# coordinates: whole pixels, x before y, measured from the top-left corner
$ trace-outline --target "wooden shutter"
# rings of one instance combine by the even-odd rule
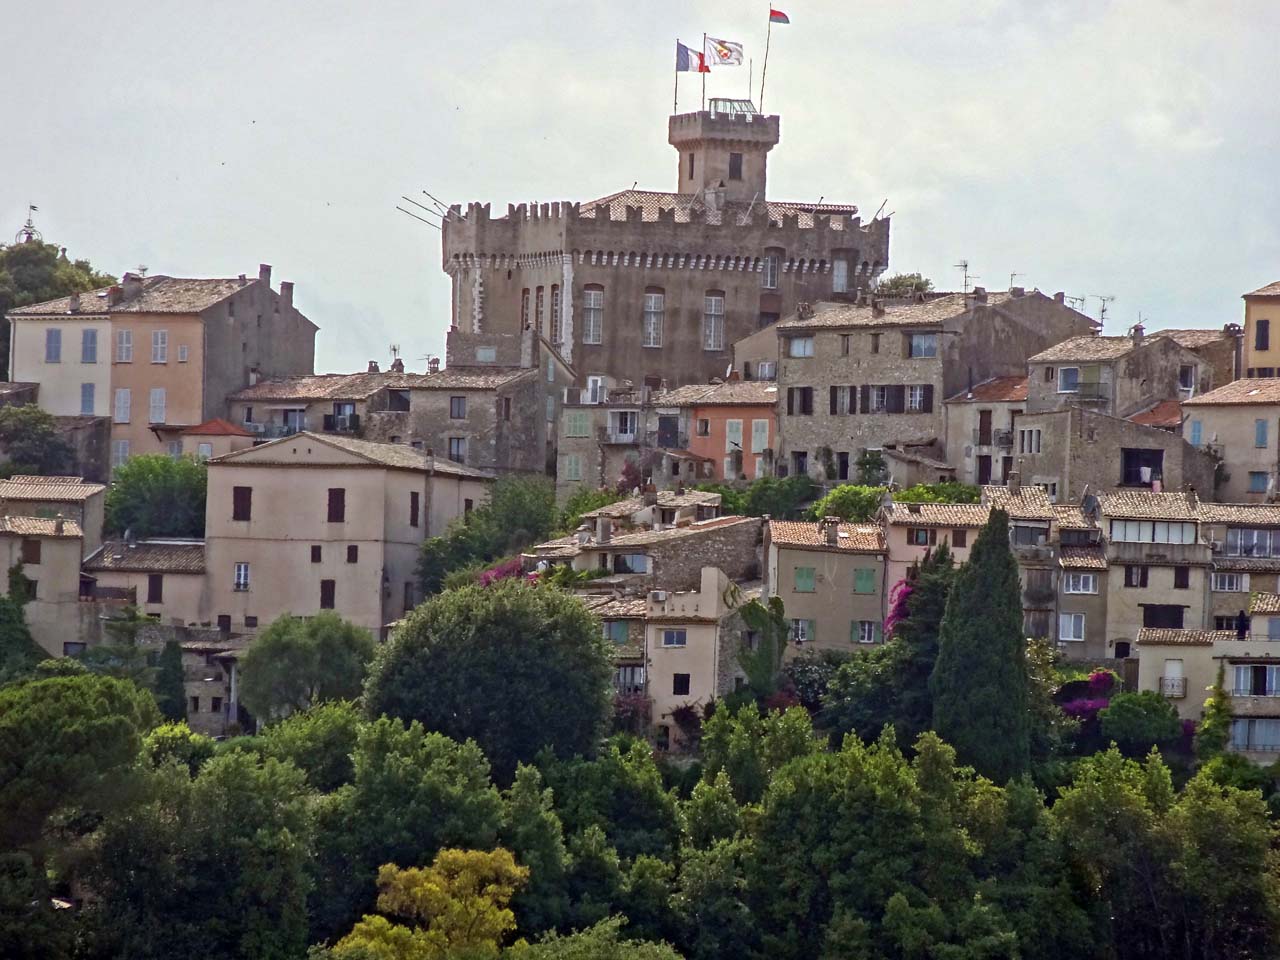
[[[328,488],[328,499],[327,516],[328,522],[345,522],[345,488]]]
[[[829,386],[829,413],[834,416],[837,412],[838,406],[838,393],[839,389],[836,385]]]
[[[245,486],[235,486],[233,490],[233,520],[240,521],[251,521],[252,488]]]
[[[787,415],[794,415],[795,401],[795,388],[787,388]]]
[[[864,414],[870,411],[870,385],[862,385],[860,389],[860,404],[859,408]]]
[[[887,408],[887,412],[894,413],[901,413],[905,411],[905,386],[900,384],[898,385],[890,385],[888,389]]]
[[[925,384],[923,387],[923,396],[922,413],[933,413],[934,387],[932,384]]]
[[[857,401],[858,387],[855,385],[850,385],[847,387],[848,393],[848,413],[853,414],[857,412],[858,408]]]

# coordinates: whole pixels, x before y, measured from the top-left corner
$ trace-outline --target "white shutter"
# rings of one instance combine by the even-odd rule
[[[150,392],[150,401],[149,422],[154,423],[164,423],[166,412],[166,392],[165,388],[152,388]]]
[[[152,335],[152,363],[167,363],[167,349],[168,345],[167,330],[155,330]]]
[[[735,420],[731,419],[726,421],[726,452],[731,453],[742,449],[742,430],[743,424],[741,420]]]
[[[1250,575],[1247,573],[1241,575],[1241,592],[1250,593]]]
[[[115,392],[115,398],[114,421],[117,423],[129,423],[131,414],[131,391],[127,388],[118,388]]]
[[[133,357],[132,340],[132,330],[122,329],[117,332],[116,349],[116,358],[117,362],[131,362]]]

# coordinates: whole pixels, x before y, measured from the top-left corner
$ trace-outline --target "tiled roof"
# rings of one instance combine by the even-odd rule
[[[1280,573],[1280,558],[1261,558],[1220,556],[1214,556],[1213,565],[1213,570],[1223,572],[1256,573]]]
[[[1103,514],[1109,518],[1164,520],[1171,521],[1194,521],[1199,519],[1196,504],[1185,493],[1156,493],[1144,490],[1122,490],[1120,491],[1100,492],[1098,496]]]
[[[707,385],[689,385],[655,395],[651,402],[657,406],[771,405],[777,403],[778,391],[776,384],[768,381],[743,381],[739,380]]]
[[[883,528],[878,524],[860,524],[841,522],[837,529],[837,544],[828,543],[822,524],[815,522],[769,521],[769,527],[771,542],[776,546],[788,548],[809,549],[848,553],[883,553],[886,548]]]
[[[761,524],[760,519],[755,517],[727,516],[703,521],[694,522],[684,526],[670,527],[660,530],[646,530],[629,533],[624,533],[614,536],[605,544],[594,543],[593,548],[631,547],[646,546],[698,535],[717,529],[745,524]]]
[[[1088,570],[1107,570],[1108,564],[1105,553],[1102,547],[1062,546],[1058,550],[1060,566],[1065,569]]]
[[[201,436],[226,436],[249,437],[254,436],[249,431],[223,418],[214,418],[198,425],[186,428],[182,435]]]
[[[1137,643],[1148,645],[1210,646],[1219,641],[1233,641],[1237,639],[1234,631],[1141,627],[1138,632]]]
[[[1128,418],[1132,422],[1143,425],[1168,429],[1176,429],[1182,425],[1181,402],[1174,400],[1165,400],[1157,403],[1149,409],[1133,415]]]
[[[1245,294],[1242,296],[1280,296],[1280,281],[1276,281]]]
[[[1086,530],[1097,529],[1098,524],[1085,516],[1079,504],[1061,503],[1053,505],[1053,513],[1061,529]]]
[[[61,530],[58,529],[59,520],[55,518],[45,518],[14,516],[0,517],[0,534],[5,534],[28,537],[56,537],[79,538],[83,536],[83,531],[75,520],[63,519]]]
[[[963,402],[1020,402],[1028,400],[1028,376],[1007,376],[993,378],[980,383],[947,399],[948,403]]]
[[[0,501],[7,500],[63,502],[83,501],[106,490],[104,485],[91,482],[77,476],[46,476],[16,475],[0,482]]]
[[[1029,363],[1042,363],[1066,361],[1105,361],[1117,359],[1127,354],[1134,349],[1133,339],[1128,336],[1105,336],[1087,335],[1070,338],[1029,357]]]
[[[1280,595],[1266,592],[1255,592],[1250,596],[1249,614],[1280,614]]]
[[[722,500],[722,494],[710,491],[690,490],[679,492],[673,490],[657,491],[657,506],[670,509],[701,505],[718,506]],[[613,519],[625,519],[646,507],[642,497],[632,497],[609,504],[581,515],[583,520],[605,517]]]
[[[870,306],[849,303],[819,302],[813,304],[813,315],[802,320],[797,314],[774,325],[781,332],[828,328],[833,329],[860,327],[913,326],[941,325],[944,321],[969,311],[973,300],[960,293],[951,293],[919,301],[885,302],[881,312]],[[988,295],[987,305],[998,305],[1009,298],[1008,294],[996,293]]]
[[[80,306],[76,315],[96,316],[121,313],[198,313],[239,291],[249,284],[261,281],[217,278],[178,278],[157,275],[142,278],[141,291],[138,295],[107,307],[107,287],[79,294]],[[10,310],[10,315],[22,316],[70,315],[70,296]]]
[[[1280,404],[1280,378],[1251,378],[1236,380],[1210,391],[1191,398],[1183,402],[1186,406],[1269,404]]]
[[[624,597],[579,595],[579,598],[589,610],[602,620],[613,619],[644,619],[647,609],[647,601],[640,597]]]
[[[95,553],[85,562],[84,567],[87,571],[108,571],[201,574],[205,569],[205,545],[203,541],[157,540],[142,540],[130,545],[118,540],[105,541],[100,550]]]
[[[323,374],[265,380],[232,394],[228,399],[240,401],[253,401],[358,400],[365,399],[383,389],[412,389],[420,385],[432,375],[424,374],[381,372],[359,372],[344,374]]]
[[[991,508],[980,504],[951,504],[894,502],[887,514],[888,523],[896,526],[974,528],[984,526],[988,519]]]
[[[1012,519],[1049,521],[1054,515],[1053,506],[1044,488],[1036,485],[1023,486],[1016,495],[1007,487],[996,485],[987,485],[982,487],[982,499],[989,507],[1003,509]]]
[[[754,222],[757,214],[765,212],[773,223],[781,225],[784,216],[798,216],[799,227],[813,227],[815,213],[830,217],[831,229],[841,230],[845,228],[845,218],[851,218],[859,212],[855,205],[829,205],[772,201],[752,203],[726,202],[723,212],[710,213],[697,195],[630,189],[579,204],[579,218],[598,219],[603,212],[609,220],[626,221],[628,207],[639,207],[644,222],[657,222],[660,213],[674,211],[675,222],[685,223],[706,218],[708,223],[746,223],[749,209]]]
[[[1162,336],[1172,339],[1184,348],[1192,350],[1218,342],[1228,338],[1226,331],[1220,329],[1165,329],[1153,331],[1148,335],[1155,337]]]
[[[529,548],[526,555],[541,559],[568,559],[576,556],[582,551],[575,533],[536,545]]]
[[[493,479],[493,475],[485,471],[469,467],[441,457],[430,457],[424,452],[404,444],[380,443],[343,436],[301,431],[297,434],[269,441],[260,445],[214,458],[208,462],[214,465],[241,462],[256,466],[276,465],[293,467],[298,465],[297,458],[272,459],[270,455],[263,453],[274,447],[304,438],[349,452],[371,463],[392,468],[418,470],[438,474],[485,480]]]
[[[483,390],[496,389],[522,377],[535,375],[536,371],[531,368],[498,368],[486,369],[464,368],[456,370],[443,370],[437,373],[424,375],[413,383],[400,385],[389,384],[393,389],[454,390]]]
[[[955,470],[952,466],[945,462],[932,458],[920,453],[915,453],[900,449],[890,448],[885,448],[881,451],[883,456],[906,463],[918,465],[937,470]]]
[[[1199,507],[1199,517],[1203,522],[1242,525],[1280,526],[1280,504],[1261,503],[1251,504],[1202,502]]]

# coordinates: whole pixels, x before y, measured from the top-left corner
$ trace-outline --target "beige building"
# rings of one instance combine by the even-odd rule
[[[1087,515],[1078,504],[1055,504],[1053,508],[1056,536],[1054,542],[1059,570],[1057,587],[1056,640],[1058,649],[1065,659],[1097,662],[1118,656],[1109,642],[1107,612],[1109,564],[1102,540],[1102,529],[1095,509]]]
[[[1280,375],[1280,341],[1272,344],[1271,324],[1280,320],[1280,280],[1243,295],[1245,310],[1243,365],[1246,377],[1271,378]]]
[[[989,519],[990,507],[979,504],[947,504],[890,502],[881,507],[880,518],[883,525],[887,554],[886,582],[890,596],[897,584],[905,579],[909,569],[923,560],[927,552],[944,543],[948,545],[956,563],[967,562],[970,548],[977,534]]]
[[[1206,452],[1221,462],[1215,494],[1222,501],[1245,503],[1271,502],[1280,494],[1277,483],[1280,470],[1280,378],[1269,377],[1235,381],[1184,402],[1183,436],[1188,443]]]
[[[24,576],[31,582],[23,612],[34,640],[53,657],[74,653],[83,648],[79,597],[80,565],[83,554],[83,535],[78,523],[72,520],[3,515],[0,519],[0,563],[6,572],[20,566]],[[6,575],[3,589],[8,593],[9,581]]]
[[[792,626],[789,652],[806,649],[847,651],[882,642],[888,592],[885,534],[880,524],[853,524],[829,518],[816,523],[769,520],[764,529],[764,597],[780,597]]]
[[[0,515],[53,518],[61,517],[72,520],[77,524],[83,537],[82,546],[86,556],[97,549],[102,542],[106,487],[74,476],[47,476],[16,475],[5,480],[0,480]]]
[[[1201,537],[1209,542],[1213,558],[1209,619],[1205,624],[1219,630],[1235,630],[1242,626],[1248,628],[1248,609],[1252,593],[1280,593],[1280,504],[1200,503]]]
[[[285,613],[304,616],[330,609],[379,636],[418,601],[416,569],[421,541],[442,532],[451,521],[484,502],[492,475],[408,447],[303,432],[209,461],[206,537],[207,590],[210,614],[222,629],[251,631]]]
[[[945,460],[956,470],[956,480],[976,486],[1005,483],[1015,469],[1014,444],[1016,420],[1026,409],[1028,390],[1026,375],[1015,375],[991,378],[959,392],[948,398],[942,406],[945,443]]]
[[[114,599],[136,604],[140,611],[166,625],[179,626],[209,626],[213,624],[205,574],[205,543],[199,540],[152,539],[148,540],[109,540],[84,562],[82,592],[90,599]]]
[[[316,326],[293,306],[293,283],[281,283],[279,294],[270,288],[271,266],[263,264],[256,279],[198,279],[126,274],[120,285],[11,310],[10,378],[40,383],[40,405],[54,414],[111,416],[112,464],[138,453],[181,453],[183,429],[226,414],[226,396],[262,378],[312,373]]]

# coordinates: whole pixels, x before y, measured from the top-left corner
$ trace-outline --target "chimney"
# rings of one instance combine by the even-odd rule
[[[440,361],[438,357],[430,357],[428,360],[428,372],[432,374],[438,373],[440,369]]]
[[[980,303],[986,303],[988,298],[986,288],[981,286],[976,286],[973,291],[973,297],[975,302]]]
[[[1020,298],[1025,296],[1025,287],[1011,287],[1010,292],[1011,296],[1015,298]]]
[[[243,287],[243,286],[247,284],[247,278],[246,274],[240,274],[238,278],[239,285]]]
[[[107,289],[106,302],[108,308],[116,306],[121,302],[123,291],[119,285],[113,285]]]
[[[728,382],[738,382],[742,380],[741,374],[736,370],[731,370],[728,376]]]
[[[293,299],[294,283],[291,281],[282,281],[280,285],[280,301],[282,310],[290,310],[293,306]]]
[[[1065,293],[1062,291],[1058,291],[1053,295],[1053,299],[1056,303],[1061,304],[1065,304]]]
[[[1131,329],[1132,342],[1135,347],[1140,345],[1144,339],[1145,327],[1140,323],[1134,325]]]
[[[610,542],[611,538],[611,521],[608,517],[602,516],[597,517],[596,534],[596,541],[601,544]]]
[[[642,501],[645,506],[653,506],[657,504],[658,500],[658,495],[656,487],[651,482],[643,487]]]
[[[270,285],[271,275],[271,264],[260,264],[259,273],[259,280],[268,286]]]
[[[1006,483],[1008,491],[1015,496],[1019,496],[1021,491],[1021,482],[1020,471],[1015,470],[1009,472]]]
[[[820,528],[824,536],[827,545],[834,546],[838,545],[838,534],[840,521],[838,517],[826,516],[820,522]]]
[[[370,360],[368,363],[367,373],[380,373],[379,363],[375,360]]]
[[[64,531],[64,526],[65,522],[63,516],[60,512],[55,518],[54,527],[54,531],[55,535],[62,535]]]
[[[390,366],[390,371],[394,373],[404,373],[404,363],[402,359],[397,356],[392,362]]]
[[[80,311],[80,293],[71,293],[69,299],[69,313],[76,313]]]
[[[885,313],[882,301],[877,298],[871,301],[871,305],[873,316],[878,317],[883,317]]]
[[[123,294],[123,299],[134,299],[140,295],[142,290],[142,280],[141,276],[135,273],[125,273],[122,280]]]

